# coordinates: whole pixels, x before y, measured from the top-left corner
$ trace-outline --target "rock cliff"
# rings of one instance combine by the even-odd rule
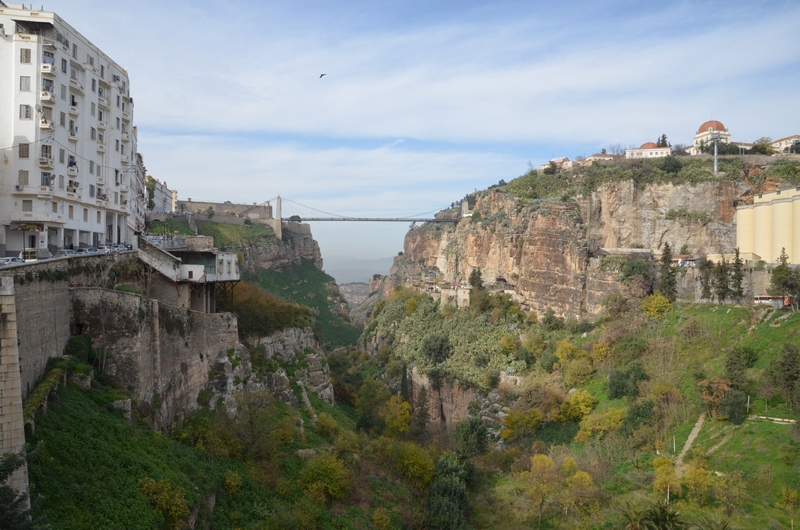
[[[250,270],[256,270],[260,268],[272,270],[284,270],[294,265],[298,265],[305,259],[314,261],[317,268],[322,269],[323,261],[318,244],[313,238],[309,225],[297,223],[283,223],[283,240],[262,240],[245,242],[239,248],[243,255],[243,268]]]
[[[589,196],[565,200],[537,200],[524,202],[515,197],[492,190],[478,194],[471,218],[462,218],[457,225],[427,224],[411,230],[405,238],[403,255],[396,260],[389,278],[373,281],[370,287],[387,294],[396,285],[410,279],[429,279],[435,277],[450,283],[466,283],[471,271],[480,267],[485,285],[497,284],[512,294],[521,304],[540,313],[551,307],[558,315],[580,318],[600,314],[602,297],[611,289],[616,288],[615,275],[600,269],[593,258],[600,248],[641,247],[658,253],[667,241],[676,251],[684,247],[692,253],[731,251],[735,246],[734,206],[749,187],[730,181],[701,183],[696,185],[653,185],[640,189],[631,181],[605,184]]]

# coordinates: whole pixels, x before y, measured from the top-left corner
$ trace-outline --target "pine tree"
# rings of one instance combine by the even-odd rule
[[[403,362],[401,369],[400,394],[403,399],[407,402],[411,403],[411,395],[409,382],[408,377],[408,372],[407,365]]]
[[[427,433],[427,425],[430,419],[428,394],[425,386],[421,386],[418,393],[410,424],[410,433],[413,438],[420,441],[425,440]]]
[[[672,251],[669,243],[665,243],[661,255],[659,271],[659,280],[657,290],[661,292],[664,296],[672,302],[676,301],[677,293],[677,272],[672,266]]]
[[[726,262],[724,260],[715,266],[713,270],[712,284],[715,295],[719,303],[724,303],[729,297],[731,293],[730,288],[729,270]]]
[[[737,303],[741,302],[744,295],[744,276],[743,261],[740,256],[740,251],[738,247],[735,248],[735,256],[733,264],[733,269],[731,273],[730,290],[731,295]]]
[[[470,273],[469,280],[469,285],[476,289],[480,289],[483,287],[482,274],[480,268],[476,268]]]

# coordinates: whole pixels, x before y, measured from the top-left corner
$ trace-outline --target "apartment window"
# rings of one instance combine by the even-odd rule
[[[94,160],[89,160],[89,173],[90,175],[94,175]]]
[[[100,77],[103,78],[104,78],[105,67],[101,63],[100,68]]]
[[[118,192],[114,192],[114,200],[115,204],[119,204],[119,194]]]
[[[42,78],[42,89],[47,92],[54,93],[54,85],[52,80],[46,78]]]
[[[63,128],[64,127],[66,126],[66,113],[64,112],[60,112],[60,124]]]
[[[43,144],[41,147],[40,155],[41,157],[50,158],[52,154],[52,147],[51,145]]]
[[[27,170],[19,170],[18,179],[18,185],[23,186],[27,186],[29,182],[29,171]]]
[[[92,92],[95,92],[96,90],[96,79],[92,78],[94,79],[91,79],[91,88]]]
[[[20,143],[18,149],[19,154],[19,158],[29,158],[29,150],[30,144],[28,143]]]
[[[118,153],[120,149],[120,142],[117,138],[115,141],[115,149]]]
[[[19,90],[22,92],[29,92],[30,90],[30,85],[31,77],[29,76],[20,76],[20,86]]]
[[[92,66],[94,66],[94,57],[87,55],[87,63]]]
[[[73,219],[74,217],[74,207],[73,205],[69,205],[68,210],[68,215],[69,219]]]
[[[96,167],[96,175],[98,176],[102,176],[102,166],[99,164],[97,164]]]
[[[54,201],[53,200],[52,207],[52,212],[54,213],[58,213],[58,203]]]
[[[89,196],[92,198],[96,197],[95,196],[95,187],[94,185],[90,185],[89,188]]]
[[[120,151],[122,155],[125,155],[125,145],[123,145],[125,144],[121,145]]]
[[[103,144],[104,144],[104,135],[101,131],[99,134],[98,132],[98,143]]]
[[[24,120],[28,120],[32,119],[33,112],[32,111],[32,106],[23,104],[20,106],[19,119]]]
[[[91,127],[90,130],[90,139],[95,140],[96,138],[96,129],[93,127]]]
[[[62,85],[64,84],[60,85],[60,98],[65,101],[66,101],[67,93],[67,89],[66,85]]]
[[[68,63],[66,59],[62,58],[61,63],[61,69],[62,73],[67,73],[67,67]]]
[[[59,175],[59,180],[58,178],[59,185],[59,189],[64,189],[65,178],[63,175]]]
[[[31,49],[27,48],[24,48],[20,49],[20,63],[26,64],[30,64],[31,62]]]
[[[103,121],[104,119],[104,113],[102,109],[98,109],[98,119],[99,121]]]
[[[85,208],[83,210],[83,220],[87,222],[88,222],[89,214],[89,210]]]
[[[117,95],[116,98],[116,105],[119,109],[120,107],[121,99],[119,95]]]
[[[49,186],[53,184],[53,180],[54,178],[52,174],[48,172],[43,172],[41,173],[40,184],[42,186]]]
[[[96,112],[96,104],[93,102],[91,102],[90,107],[90,112],[91,116],[95,116]]]
[[[55,64],[55,57],[54,53],[48,51],[44,51],[43,54],[43,63],[53,65]]]
[[[120,119],[118,116],[116,119],[116,128],[119,129],[120,129]]]
[[[42,107],[42,118],[48,122],[52,122],[53,116],[53,108],[51,107]]]
[[[22,211],[25,212],[31,212],[33,211],[32,200],[23,200],[22,203]]]
[[[97,210],[96,219],[97,224],[101,224],[102,223],[101,216],[101,212]]]
[[[72,57],[77,60],[78,50],[77,44],[73,44],[72,53]]]
[[[122,111],[125,112],[126,110],[126,104],[124,101],[122,104]]]
[[[63,149],[59,149],[59,163],[62,163],[62,165],[65,161],[65,150]]]
[[[78,106],[78,97],[74,94],[70,94],[70,105],[73,106]]]

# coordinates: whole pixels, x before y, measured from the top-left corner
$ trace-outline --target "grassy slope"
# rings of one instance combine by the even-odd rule
[[[345,322],[341,317],[333,313],[331,309],[332,303],[328,300],[326,285],[335,279],[316,268],[312,261],[304,260],[302,264],[294,267],[284,272],[261,270],[257,273],[257,282],[266,290],[282,298],[314,308],[318,310],[317,321],[320,327],[320,332],[323,342],[330,346],[336,347],[355,344],[360,334],[360,329]]]

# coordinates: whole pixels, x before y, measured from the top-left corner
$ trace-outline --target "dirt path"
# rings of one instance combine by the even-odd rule
[[[723,439],[710,448],[706,453],[706,456],[709,456],[715,452],[723,445],[731,439],[735,431],[732,431],[723,437]]]
[[[696,423],[676,460],[675,465],[676,470],[678,470],[679,477],[682,473],[683,459],[701,430],[706,414],[702,412]]]

